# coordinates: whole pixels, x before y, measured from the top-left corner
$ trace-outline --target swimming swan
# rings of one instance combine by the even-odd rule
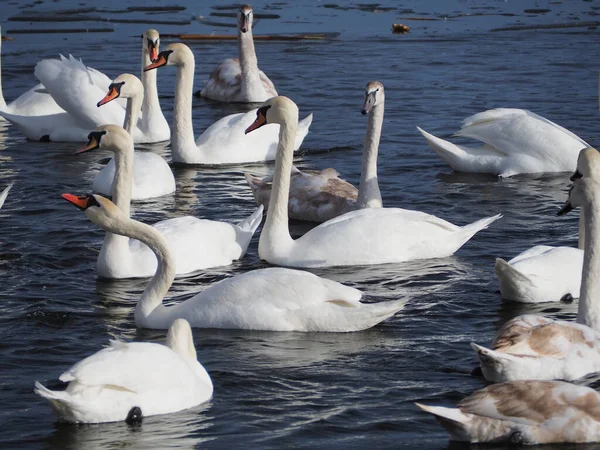
[[[301,171],[292,166],[288,212],[289,218],[293,219],[320,222],[324,222],[352,210],[367,208],[382,208],[382,201],[378,183],[377,170],[377,157],[383,119],[385,97],[383,84],[377,81],[368,82],[365,89],[365,99],[361,114],[368,114],[368,124],[363,153],[362,166],[360,184],[358,190],[349,183],[339,178],[336,170],[330,168],[319,171]],[[262,179],[257,178],[245,172],[245,177],[257,202],[267,208],[270,198],[272,186],[272,176]]]
[[[135,322],[138,327],[165,329],[175,318],[185,318],[193,327],[283,331],[303,331],[346,332],[367,329],[388,318],[404,307],[407,300],[400,300],[366,304],[360,302],[362,294],[358,290],[304,271],[279,268],[258,269],[226,279],[213,285],[185,301],[168,307],[163,305],[163,297],[167,294],[175,275],[174,261],[167,242],[161,233],[152,227],[128,218],[109,200],[96,194],[82,197],[63,194],[64,198],[81,209],[92,222],[109,232],[122,234],[142,241],[152,249],[159,261],[158,268],[138,301],[135,312]]]
[[[204,88],[195,95],[222,102],[240,102],[244,103],[263,102],[270,98],[278,95],[277,91],[269,78],[259,69],[252,34],[253,13],[251,5],[241,5],[237,14],[239,59],[235,58],[226,59],[217,66],[212,72],[209,79],[205,83]]]
[[[246,219],[235,225],[224,222],[201,219],[191,216],[185,216],[161,221],[155,224],[156,229],[165,235],[174,254],[176,273],[180,275],[211,267],[228,265],[245,254],[251,239],[262,219],[262,206]],[[157,265],[156,257],[148,247],[140,242],[123,236],[107,233],[97,261],[98,276],[106,278],[150,277],[155,273]],[[89,143],[80,152],[101,148],[111,149],[115,154],[115,180],[112,193],[114,201],[125,215],[129,216],[133,177],[132,168],[134,156],[132,137],[122,128],[115,125],[105,125],[90,133]]]
[[[417,128],[426,139],[429,146],[447,163],[455,170],[463,172],[489,173],[505,177],[526,173],[534,173],[574,171],[579,151],[589,145],[573,133],[547,119],[527,110],[518,109],[496,108],[479,113],[465,119],[461,128],[455,135],[473,138],[484,142],[483,147],[471,147],[454,144],[434,136],[418,127]]]
[[[165,345],[156,343],[111,341],[108,346],[74,365],[59,377],[62,382],[70,382],[65,391],[51,391],[36,381],[34,392],[49,401],[59,421],[77,423],[98,423],[140,419],[144,416],[172,413],[196,406],[209,400],[213,393],[213,385],[209,375],[202,365],[198,362],[190,324],[185,319],[177,319],[170,325]]]
[[[577,317],[577,323],[551,319],[538,315],[524,315],[516,317],[506,323],[499,331],[490,349],[471,343],[478,356],[483,374],[487,380],[497,382],[525,379],[547,380],[558,379],[570,381],[600,371],[600,286],[597,278],[600,273],[599,238],[600,230],[597,223],[600,213],[600,183],[593,178],[584,177],[575,180],[567,202],[559,214],[569,212],[573,207],[580,206],[584,209],[585,229],[584,255],[581,286]]]
[[[266,220],[259,241],[259,257],[276,265],[298,267],[314,267],[377,264],[447,256],[451,255],[476,233],[498,219],[500,215],[486,218],[465,226],[460,227],[426,213],[396,208],[372,208],[352,211],[323,223],[312,229],[296,240],[291,239],[288,227],[288,200],[294,141],[297,127],[298,107],[289,98],[280,96],[269,100],[257,112],[256,120],[246,131],[250,132],[271,122],[281,125],[278,150],[273,178],[273,188]]]
[[[256,115],[256,110],[226,116],[209,126],[195,142],[192,121],[192,94],[195,62],[193,52],[183,43],[172,43],[158,55],[158,60],[145,68],[146,71],[167,65],[176,65],[177,71],[173,119],[173,132],[171,147],[173,161],[178,163],[212,165],[244,163],[273,160],[276,154],[278,135],[278,127],[267,127],[257,136],[245,136],[244,131],[253,121]],[[298,149],[308,132],[312,119],[311,113],[298,124],[300,129],[293,148]]]
[[[491,442],[518,445],[528,445],[558,443],[580,443],[600,441],[600,394],[588,387],[557,381],[514,381],[488,386],[475,392],[461,401],[456,409],[438,406],[428,406],[416,403],[419,408],[434,415],[438,422],[450,433],[450,440],[477,443]]]

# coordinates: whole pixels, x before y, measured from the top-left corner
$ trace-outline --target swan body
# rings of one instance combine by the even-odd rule
[[[514,381],[489,386],[477,391],[464,399],[454,408],[416,404],[421,409],[433,415],[448,432],[451,440],[475,443],[491,442],[518,445],[528,445],[558,443],[580,443],[600,441],[600,394],[588,387],[557,381]]]
[[[190,326],[184,319],[176,319],[169,328],[166,345],[154,343],[137,342],[127,343],[112,339],[108,346],[74,365],[60,376],[59,380],[70,383],[65,391],[51,391],[38,382],[35,383],[35,393],[49,401],[60,422],[95,423],[121,421],[126,420],[132,408],[140,408],[143,416],[172,413],[193,407],[209,400],[213,393],[213,385],[210,376],[197,360]]]
[[[288,226],[288,200],[294,141],[298,110],[296,105],[287,97],[276,97],[257,110],[257,120],[246,132],[250,132],[269,122],[279,123],[281,127],[278,151],[273,179],[273,188],[266,220],[259,241],[259,254],[260,258],[277,265],[297,267],[316,267],[350,265],[378,264],[436,257],[450,256],[476,233],[498,219],[500,215],[482,219],[464,227],[460,227],[426,213],[396,208],[372,208],[352,211],[323,223],[314,228],[295,241],[290,237]]]
[[[473,138],[484,143],[483,147],[471,147],[454,144],[434,136],[418,127],[417,128],[426,139],[429,146],[447,163],[455,170],[463,172],[489,173],[505,177],[523,173],[534,173],[574,171],[579,151],[589,145],[573,133],[549,120],[527,110],[517,109],[498,108],[479,113],[465,119],[461,128],[455,135]]]
[[[5,202],[9,192],[12,187],[14,183],[15,182],[11,183],[0,193],[0,207],[1,209]]]
[[[3,95],[3,91],[1,85],[1,69],[0,72],[0,111],[9,114],[21,116],[40,116],[52,114],[56,114],[64,112],[63,110],[48,93],[42,84],[38,84],[24,93],[12,102],[7,104]],[[0,52],[1,50],[1,41],[0,43]]]
[[[377,175],[377,156],[383,119],[385,97],[383,84],[377,81],[367,83],[365,91],[365,100],[362,110],[362,114],[369,114],[368,126],[364,146],[360,185],[359,190],[346,181],[339,178],[337,171],[330,168],[319,171],[301,171],[292,166],[288,210],[288,214],[291,219],[324,222],[352,210],[366,208],[382,208],[382,202]],[[260,179],[246,173],[246,179],[258,204],[268,208],[272,186],[272,177]]]
[[[180,275],[211,267],[227,265],[244,255],[252,237],[262,219],[262,208],[260,207],[246,219],[237,224],[201,219],[190,216],[179,217],[158,222],[153,226],[165,235],[174,254],[176,273]],[[151,277],[158,267],[156,258],[150,249],[139,241],[107,232],[97,263],[98,276],[105,278]],[[80,151],[91,150],[97,148],[107,148],[115,153],[114,161],[115,173],[111,192],[115,202],[125,214],[129,215],[133,187],[134,158],[133,143],[130,134],[117,125],[105,125],[90,133],[90,143]]]
[[[472,346],[478,356],[483,374],[487,380],[497,382],[525,379],[550,380],[552,379],[575,380],[588,374],[600,371],[600,305],[597,300],[600,295],[600,284],[597,279],[600,269],[600,259],[597,255],[599,232],[596,222],[600,216],[600,184],[592,177],[585,177],[575,180],[567,202],[560,214],[566,213],[575,206],[582,206],[585,220],[585,236],[582,275],[576,323],[550,319],[539,315],[525,315],[516,317],[506,323],[498,332],[491,349],[486,348],[473,343]],[[590,157],[600,158],[597,153]]]
[[[585,220],[583,210],[580,215],[579,238],[579,248],[542,246],[536,246],[523,252],[507,262],[499,257],[496,261],[495,273],[500,283],[500,288],[503,298],[515,301],[529,303],[535,303],[561,300],[566,297],[579,298],[583,260],[583,253],[585,225]],[[571,179],[579,178],[583,175],[579,169],[589,177],[600,176],[600,158],[596,157],[598,153],[596,149],[588,147],[581,151],[578,159],[578,169]]]
[[[195,62],[193,53],[184,43],[173,43],[160,53],[156,62],[143,69],[147,71],[166,65],[175,65],[177,69],[173,122],[173,133],[171,145],[173,161],[177,163],[211,165],[233,164],[274,160],[276,153],[278,138],[278,127],[268,127],[258,136],[245,136],[244,131],[254,120],[257,110],[227,116],[214,123],[195,141],[191,115],[193,82]],[[311,113],[298,124],[299,130],[294,145],[295,149],[299,148],[309,129],[312,119]]]
[[[65,111],[39,116],[27,116],[5,113],[0,110],[0,115],[16,125],[28,139],[58,141],[84,141],[90,130],[104,124],[123,124],[125,119],[125,102],[120,99],[102,108],[97,107],[97,101],[103,97],[111,82],[107,76],[97,70],[87,67],[80,61],[71,56],[66,58],[60,54],[60,59],[46,59],[37,63],[35,70],[35,74],[55,101]],[[156,75],[152,73],[155,89],[147,88],[146,96],[151,97],[143,106],[154,105],[145,111],[146,118],[142,117],[141,124],[154,124],[153,133],[147,137],[137,124],[134,124],[134,139],[136,143],[163,141],[169,139],[170,131],[159,106],[156,88]],[[148,30],[143,36],[142,66],[149,63],[149,51],[146,45],[150,31],[157,34],[155,30]],[[153,81],[143,79],[145,87],[151,85]]]
[[[163,196],[174,192],[176,188],[174,176],[168,164],[160,155],[150,152],[134,152],[134,161],[132,199],[137,200]],[[142,82],[132,74],[121,74],[108,86],[108,93],[97,105],[102,106],[117,98],[127,98],[127,109],[124,126],[131,136],[135,135],[134,124],[138,123],[138,115],[144,96],[144,90]],[[115,170],[115,163],[113,159],[98,173],[93,184],[93,190],[107,196],[112,195]]]
[[[163,329],[176,318],[185,318],[193,327],[285,331],[311,331],[344,332],[367,329],[390,317],[402,308],[407,300],[401,300],[366,304],[360,302],[362,294],[357,290],[307,272],[281,268],[272,268],[255,270],[223,280],[182,303],[166,307],[161,303],[173,280],[174,274],[174,263],[167,243],[163,236],[153,228],[130,219],[108,200],[97,195],[78,197],[63,193],[64,198],[82,209],[90,220],[107,231],[124,234],[142,241],[152,249],[159,261],[157,272],[149,283],[136,306],[135,321],[138,327]]]
[[[255,51],[252,32],[253,14],[252,8],[248,5],[242,5],[237,13],[238,25],[238,37],[239,59],[235,58],[226,59],[213,70],[200,93],[201,97],[222,102],[240,102],[244,103],[263,102],[270,98],[278,95],[273,83],[258,67],[257,59]]]

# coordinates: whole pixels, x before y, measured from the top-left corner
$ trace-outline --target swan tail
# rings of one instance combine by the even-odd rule
[[[459,229],[456,234],[455,248],[454,251],[458,250],[461,247],[468,241],[478,232],[487,228],[491,224],[497,220],[502,217],[502,214],[497,214],[490,217],[484,218],[470,224],[464,226]]]
[[[388,301],[366,304],[363,303],[359,309],[353,308],[348,310],[349,314],[356,313],[356,317],[352,321],[352,329],[348,331],[359,331],[368,329],[393,316],[404,308],[408,300],[402,300]]]
[[[38,123],[36,125],[36,119],[39,120],[41,116],[25,116],[16,114],[12,114],[5,111],[0,110],[0,116],[18,128],[21,133],[29,140],[39,140],[45,134],[50,134],[46,132],[45,128]],[[52,117],[51,115],[46,117]]]
[[[240,257],[244,255],[255,232],[262,220],[264,207],[260,204],[257,209],[247,218],[235,225],[234,226],[237,237],[236,239],[242,250]]]
[[[532,302],[530,291],[534,288],[532,280],[505,260],[501,258],[496,258],[494,272],[499,281],[500,289],[503,298],[509,300],[528,303]]]
[[[446,430],[451,435],[451,440],[460,441],[471,441],[471,434],[469,425],[472,419],[457,408],[450,408],[438,406],[429,406],[418,403],[415,402],[415,405],[426,412],[433,415],[436,419]]]
[[[506,156],[488,147],[475,148],[471,147],[457,145],[433,135],[418,127],[418,131],[425,137],[429,146],[435,151],[438,156],[450,166],[454,170],[463,172],[490,173],[498,175],[503,172],[501,166]]]
[[[8,194],[14,183],[15,182],[12,182],[4,189],[0,195],[0,207],[1,209],[3,205],[8,195]]]
[[[300,121],[299,120],[298,126],[297,133],[294,150],[298,150],[307,134],[312,123],[313,117],[313,113],[310,114]]]

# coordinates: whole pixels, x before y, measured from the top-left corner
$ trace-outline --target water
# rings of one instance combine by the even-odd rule
[[[577,216],[555,217],[566,196],[568,174],[521,176],[503,180],[490,176],[453,173],[426,145],[415,125],[443,137],[451,136],[466,116],[493,107],[528,108],[568,128],[595,146],[598,127],[597,79],[600,68],[599,31],[593,27],[491,32],[494,27],[596,21],[600,10],[594,2],[409,1],[343,8],[305,0],[254,3],[255,12],[281,15],[280,19],[261,19],[254,34],[293,32],[340,32],[336,40],[256,43],[259,63],[278,88],[297,102],[303,115],[313,111],[316,117],[295,164],[302,168],[334,167],[348,180],[357,185],[366,120],[360,113],[364,86],[368,80],[381,80],[386,87],[386,112],[380,151],[380,182],[385,205],[420,209],[460,225],[501,212],[505,217],[481,232],[451,258],[382,266],[321,269],[314,273],[362,289],[368,300],[411,299],[404,310],[388,321],[368,331],[348,334],[314,334],[203,330],[193,331],[199,358],[212,376],[216,392],[210,404],[173,415],[147,418],[139,428],[116,423],[92,426],[57,425],[48,404],[32,392],[35,379],[53,388],[60,385],[56,378],[72,364],[100,349],[112,337],[160,342],[164,332],[136,329],[132,320],[135,301],[145,286],[146,280],[97,281],[94,266],[103,233],[60,197],[61,192],[86,193],[109,154],[96,152],[73,157],[77,143],[27,143],[14,128],[0,122],[0,187],[16,182],[0,215],[1,238],[0,253],[0,448],[236,448],[243,445],[254,448],[465,448],[448,442],[446,434],[431,417],[415,408],[413,401],[451,405],[486,383],[469,375],[476,362],[469,342],[489,343],[501,323],[525,311],[573,320],[577,305],[552,304],[528,306],[503,302],[493,275],[494,257],[509,258],[535,244],[576,245]],[[235,19],[208,15],[220,11],[190,0],[176,2],[186,9],[166,12],[124,11],[127,7],[145,5],[140,0],[105,2],[104,10],[94,10],[98,3],[66,0],[28,3],[4,1],[0,21],[16,40],[3,43],[3,88],[9,102],[34,84],[33,67],[39,59],[71,53],[112,78],[123,72],[139,73],[140,33],[152,26],[165,33],[234,33],[234,29],[204,24],[190,18],[203,15],[205,21],[233,24]],[[241,172],[268,173],[273,165],[219,168],[173,167],[178,186],[175,195],[133,204],[133,217],[149,223],[186,214],[234,222],[247,216],[255,208]],[[256,236],[245,258],[229,267],[210,270],[174,282],[168,302],[181,301],[223,278],[267,265],[258,261]],[[196,88],[221,59],[236,55],[236,42],[189,41],[196,58]],[[239,105],[221,105],[194,98],[193,116],[196,135],[223,115],[241,110]],[[159,93],[168,121],[171,117],[175,68],[159,70]],[[15,34],[16,29],[105,28],[114,31],[102,33]],[[74,22],[13,21],[10,16],[53,18],[78,17]],[[391,35],[391,23],[404,23],[413,28],[408,35]],[[168,145],[144,146],[169,158]],[[291,223],[293,236],[308,230],[308,224]],[[87,9],[92,11],[53,14],[56,10]],[[431,21],[409,21],[410,16],[440,19]],[[545,13],[524,13],[524,9],[551,9]],[[190,22],[186,26],[159,22]],[[104,18],[142,22],[124,23]]]

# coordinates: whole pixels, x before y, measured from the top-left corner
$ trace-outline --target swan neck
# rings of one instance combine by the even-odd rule
[[[6,109],[7,105],[5,99],[3,95],[2,82],[1,63],[1,45],[2,47],[1,40],[2,42],[1,35],[1,27],[0,29],[0,109]]]
[[[145,41],[142,45],[143,50],[142,53],[141,80],[144,90],[143,101],[141,107],[143,112],[141,124],[141,127],[144,132],[149,132],[152,128],[152,120],[157,118],[164,122],[165,121],[159,101],[157,86],[157,70],[144,71],[143,68],[152,63],[151,62]]]
[[[174,161],[184,161],[191,158],[185,153],[191,151],[198,152],[195,142],[192,121],[192,102],[194,67],[194,60],[192,54],[191,61],[186,61],[184,64],[177,66],[176,84],[173,117],[173,130],[171,147]]]
[[[583,209],[580,209],[579,225],[578,246],[579,249],[583,250],[585,245],[585,213]]]
[[[590,202],[586,203],[583,207],[585,210],[585,233],[584,256],[580,297],[578,305],[578,309],[577,322],[584,324],[595,330],[600,332],[600,221],[600,201],[593,197]]]
[[[378,154],[384,111],[384,103],[382,102],[372,109],[368,117],[368,123],[364,146],[361,173],[357,203],[357,208],[365,208],[382,207],[382,200],[378,182],[377,167]]]
[[[115,173],[112,188],[112,193],[113,201],[118,208],[128,217],[130,216],[130,205],[132,194],[134,156],[133,141],[131,138],[124,142],[119,142],[118,147],[114,152]]]
[[[288,209],[290,182],[293,159],[294,146],[297,129],[297,117],[289,117],[294,114],[289,114],[284,124],[280,126],[278,147],[273,178],[272,189],[266,221],[261,237],[265,235],[269,241],[282,243],[286,241],[292,241],[289,231],[288,224]]]
[[[136,129],[142,103],[143,93],[137,93],[131,97],[127,98],[126,107],[126,111],[123,128],[133,137]]]
[[[242,97],[248,95],[250,87],[260,85],[260,77],[257,58],[253,38],[252,31],[251,29],[244,33],[238,30],[238,45],[241,76],[240,87]]]

